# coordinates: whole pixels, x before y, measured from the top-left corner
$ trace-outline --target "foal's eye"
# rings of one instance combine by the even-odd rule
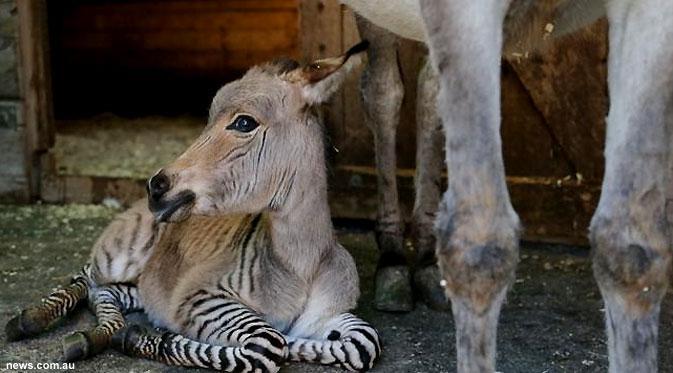
[[[233,122],[225,128],[229,130],[234,130],[245,133],[250,132],[259,126],[259,125],[255,119],[248,115],[240,115],[235,118]]]

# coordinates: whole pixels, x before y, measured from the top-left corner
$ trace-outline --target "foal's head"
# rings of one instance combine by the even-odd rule
[[[322,130],[314,107],[328,99],[340,86],[354,61],[349,57],[366,49],[366,42],[357,45],[340,57],[320,60],[303,67],[291,60],[280,60],[251,68],[241,79],[227,84],[218,91],[211,105],[208,124],[198,139],[175,161],[149,179],[147,187],[150,208],[158,221],[181,221],[191,214],[210,215],[233,213],[253,213],[282,207],[298,175],[310,178],[311,172],[318,177],[324,168]]]

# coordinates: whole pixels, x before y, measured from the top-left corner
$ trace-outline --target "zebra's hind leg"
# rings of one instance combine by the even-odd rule
[[[380,356],[382,351],[380,339],[377,331],[368,323],[349,313],[344,313],[328,322],[323,333],[318,339],[314,339],[286,336],[289,346],[289,360],[337,366],[352,371],[366,371],[372,368]]]
[[[6,326],[6,335],[8,341],[16,341],[35,336],[41,333],[56,322],[76,308],[80,301],[88,296],[89,286],[89,265],[83,267],[80,273],[72,278],[71,283],[67,286],[52,293],[46,298],[42,300],[41,304],[27,308],[18,315],[10,320]]]
[[[112,344],[117,350],[128,355],[158,361],[175,366],[208,368],[226,371],[247,372],[277,372],[288,357],[288,349],[286,341],[280,332],[274,329],[255,312],[234,299],[229,298],[226,290],[212,292],[201,289],[187,296],[179,312],[178,319],[181,324],[183,335],[170,332],[159,335],[149,332],[137,326],[130,326],[119,331],[113,338]]]
[[[81,360],[95,355],[105,349],[110,343],[112,336],[126,325],[123,314],[142,309],[138,294],[137,287],[121,284],[112,284],[105,286],[101,286],[93,290],[90,297],[90,307],[95,313],[97,320],[97,326],[87,331],[79,331],[65,337],[63,341],[63,348],[65,361],[72,361]]]

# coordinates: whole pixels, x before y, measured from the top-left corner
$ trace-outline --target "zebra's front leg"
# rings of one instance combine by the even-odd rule
[[[443,1],[421,0],[421,9],[428,35],[431,59],[439,74],[440,89],[438,107],[446,138],[446,158],[449,175],[449,189],[445,192],[437,216],[437,255],[447,294],[450,298],[456,327],[457,372],[495,372],[496,336],[499,313],[507,291],[513,281],[518,255],[518,218],[511,205],[506,185],[500,138],[500,66],[502,43],[502,27],[509,1],[503,0]]]
[[[124,313],[136,311],[142,309],[137,287],[120,284],[95,287],[89,296],[89,307],[96,314],[97,324],[92,330],[76,332],[64,338],[63,345],[64,357],[66,361],[72,361],[81,360],[95,355],[102,351],[109,346],[112,336],[126,325],[124,317]]]
[[[666,209],[671,202],[671,147],[673,96],[673,48],[670,43],[673,33],[673,25],[669,21],[673,15],[673,4],[665,0],[644,2],[612,1],[608,3],[610,53],[608,62],[609,74],[610,109],[607,120],[606,165],[600,201],[591,224],[594,274],[604,299],[609,355],[609,372],[657,372],[657,346],[660,306],[669,284],[671,271],[671,242],[670,221]]]
[[[168,332],[161,335],[155,335],[135,325],[121,329],[113,338],[113,347],[127,355],[159,361],[171,365],[187,367],[199,367],[225,371],[248,372],[277,372],[288,355],[287,343],[281,333],[273,328],[255,312],[229,296],[229,291],[219,288],[213,291],[199,290],[188,296],[186,300],[178,309],[178,321],[182,329],[182,334]]]
[[[397,55],[398,38],[388,31],[374,25],[360,16],[356,16],[357,25],[362,38],[370,41],[368,52],[368,63],[362,76],[361,85],[361,93],[365,116],[365,123],[372,132],[374,136],[378,194],[378,204],[376,238],[381,253],[376,278],[376,291],[374,304],[377,309],[385,311],[410,311],[413,307],[413,299],[411,293],[410,276],[403,244],[403,225],[399,206],[396,175],[396,129],[398,125],[401,106],[404,94],[404,89],[401,79]]]
[[[412,236],[416,252],[416,266],[414,274],[414,285],[421,299],[432,308],[441,310],[448,309],[448,303],[443,289],[440,285],[440,275],[436,263],[434,225],[437,209],[441,196],[441,174],[445,166],[442,156],[442,148],[444,140],[441,130],[441,121],[437,113],[437,101],[438,85],[437,76],[427,56],[418,77],[416,120],[417,124],[415,191],[415,197],[411,225]]]
[[[289,346],[289,360],[337,366],[353,371],[366,371],[372,368],[380,356],[382,351],[380,339],[377,331],[368,323],[349,313],[344,313],[327,322],[310,338],[291,336],[285,336]]]

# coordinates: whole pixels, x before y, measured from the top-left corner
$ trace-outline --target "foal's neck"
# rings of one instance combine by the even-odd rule
[[[306,280],[310,280],[317,270],[322,257],[336,244],[327,197],[327,187],[325,171],[321,169],[317,172],[300,172],[285,205],[280,210],[271,212],[270,217],[272,247],[276,257],[280,259],[296,273]]]

